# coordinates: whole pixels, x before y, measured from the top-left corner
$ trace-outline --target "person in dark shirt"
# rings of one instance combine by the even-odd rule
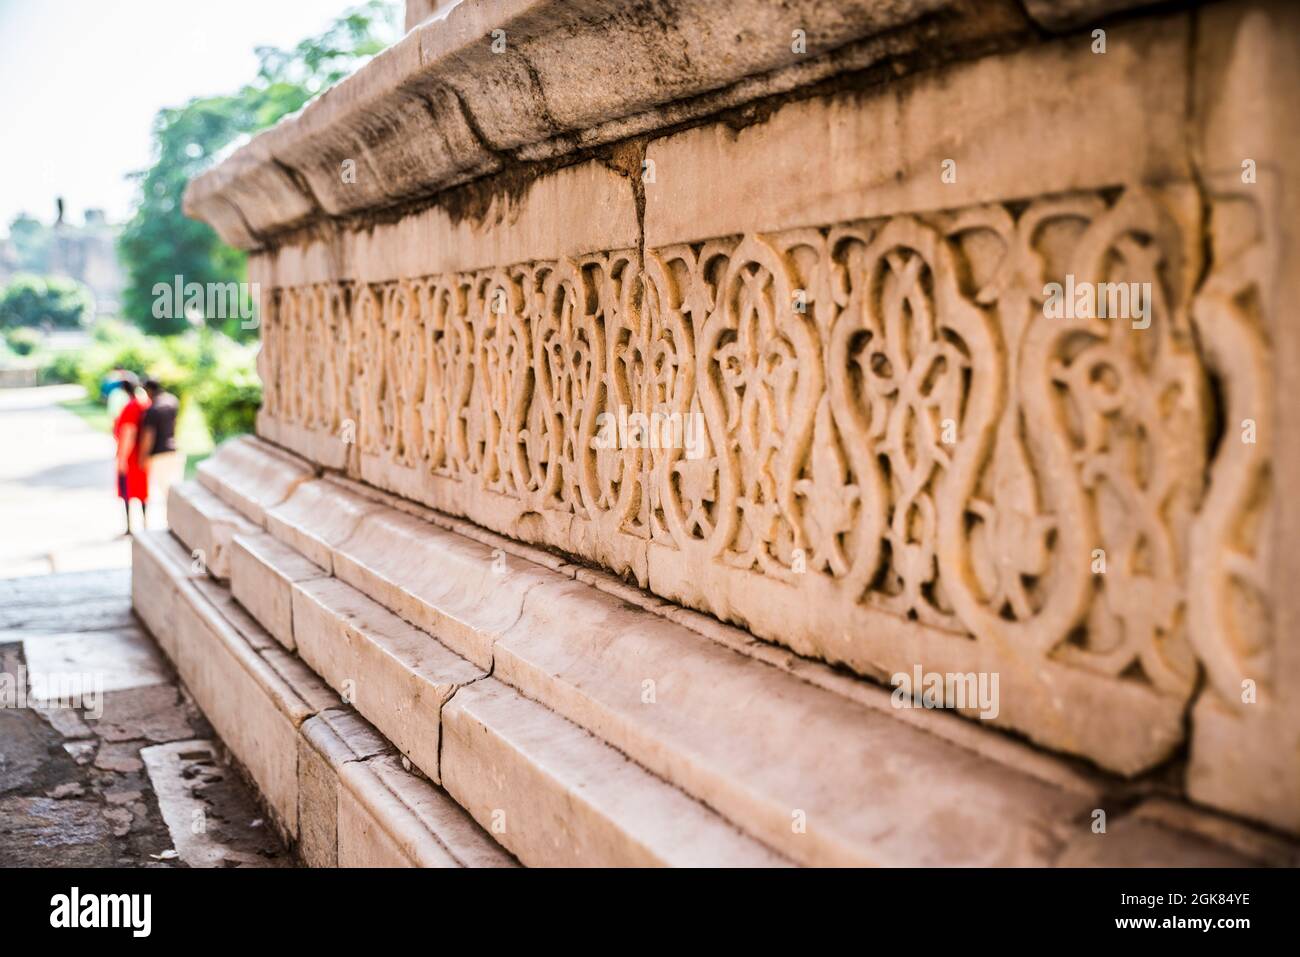
[[[176,427],[179,410],[179,401],[175,395],[164,390],[156,379],[150,378],[143,384],[151,403],[141,419],[141,455],[149,475],[149,490],[152,500],[165,502],[169,487],[183,475],[185,463],[184,454],[178,450],[176,443]]]

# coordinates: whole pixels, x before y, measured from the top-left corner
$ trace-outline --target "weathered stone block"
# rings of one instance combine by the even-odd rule
[[[257,526],[265,527],[264,510],[284,501],[299,484],[316,476],[314,468],[295,456],[248,436],[240,436],[224,443],[198,466],[197,480],[218,495]]]
[[[300,828],[298,851],[305,864],[314,867],[333,867],[338,865],[338,812],[339,796],[338,773],[343,764],[391,752],[391,745],[354,713],[339,708],[323,711],[302,724],[298,741],[299,809]]]
[[[278,824],[292,840],[298,833],[297,726],[312,712],[256,652],[245,643],[212,606],[193,587],[182,588],[175,665],[187,688],[227,747],[247,769],[275,815]]]
[[[174,658],[174,644],[176,639],[175,598],[181,580],[207,576],[206,572],[196,564],[184,547],[168,531],[142,531],[132,537],[131,593],[133,607],[169,658]]]
[[[346,584],[334,579],[320,579],[299,583],[294,590],[294,615],[301,628],[298,652],[306,662],[435,782],[439,781],[440,725],[443,705],[459,686],[479,679],[486,673]]]
[[[241,515],[206,488],[193,480],[172,485],[168,499],[168,521],[171,531],[191,552],[194,560],[206,569],[207,573],[218,579],[225,580],[229,578],[229,550],[234,534],[255,532],[257,528]]]
[[[466,814],[444,791],[404,771],[395,758],[380,756],[367,760],[345,764],[340,771],[338,826],[338,863],[344,867],[514,867],[513,859]]]
[[[374,814],[400,815],[403,811],[385,792],[368,795],[372,804],[379,804],[373,813],[352,790],[340,789],[338,793],[337,826],[337,867],[400,868],[417,866],[385,828],[378,823]],[[455,866],[436,843],[429,841],[426,845],[426,855],[422,866],[441,867]],[[370,788],[378,788],[379,784],[368,778]]]
[[[292,611],[292,588],[295,583],[329,576],[327,572],[272,536],[264,534],[237,535],[232,541],[230,560],[231,590],[236,600],[247,609],[280,644],[291,650],[295,647]]]
[[[444,711],[443,786],[486,828],[527,866],[780,866],[784,859],[739,832],[709,810],[659,780],[598,739],[489,677],[459,690]]]
[[[278,643],[247,610],[235,599],[228,586],[207,578],[193,581],[193,586],[220,614],[248,646],[260,653],[279,647]]]
[[[1022,772],[988,762],[966,750],[747,657],[578,582],[563,582],[531,591],[522,619],[494,645],[494,676],[584,728],[794,860],[811,865],[1045,865],[1051,862],[1071,825],[1096,797],[1086,788],[1065,789],[1045,785]]]
[[[327,572],[333,572],[333,551],[354,532],[361,521],[377,507],[375,503],[328,481],[316,480],[300,484],[286,501],[266,512],[267,531]]]
[[[502,557],[486,546],[445,531],[419,519],[387,509],[371,514],[333,555],[336,576],[437,639],[484,670],[491,666],[491,641],[518,620],[527,590],[546,579],[546,572],[521,566],[506,570]]]

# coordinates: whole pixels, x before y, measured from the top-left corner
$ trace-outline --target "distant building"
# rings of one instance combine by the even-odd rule
[[[73,278],[87,286],[95,299],[96,315],[117,314],[126,279],[116,254],[116,239],[121,227],[108,223],[103,209],[86,209],[82,225],[74,225],[63,218],[62,211],[52,226],[42,228],[45,237],[32,249],[21,252],[12,235],[0,239],[0,284],[6,284],[15,274],[24,272]]]
[[[117,257],[115,243],[120,227],[108,223],[101,209],[86,209],[84,223],[80,228],[65,222],[55,224],[49,251],[48,273],[76,279],[88,287],[94,296],[97,314],[114,314],[118,311],[125,278]]]

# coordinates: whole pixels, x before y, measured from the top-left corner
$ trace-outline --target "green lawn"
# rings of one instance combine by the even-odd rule
[[[84,396],[77,399],[64,401],[59,403],[61,407],[75,414],[97,431],[111,433],[112,425],[105,406]]]

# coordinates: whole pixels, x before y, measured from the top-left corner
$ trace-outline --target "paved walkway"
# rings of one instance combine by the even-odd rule
[[[112,486],[112,442],[56,403],[80,395],[79,389],[51,388],[0,391],[0,606],[0,866],[283,866],[292,862],[244,783],[221,759],[221,744],[180,686],[175,673],[133,615],[130,604],[130,545]]]
[[[83,395],[79,386],[54,386],[0,391],[0,578],[130,565],[130,544],[123,536],[124,520],[114,487],[113,466],[114,445],[110,436],[99,432],[57,403]]]

